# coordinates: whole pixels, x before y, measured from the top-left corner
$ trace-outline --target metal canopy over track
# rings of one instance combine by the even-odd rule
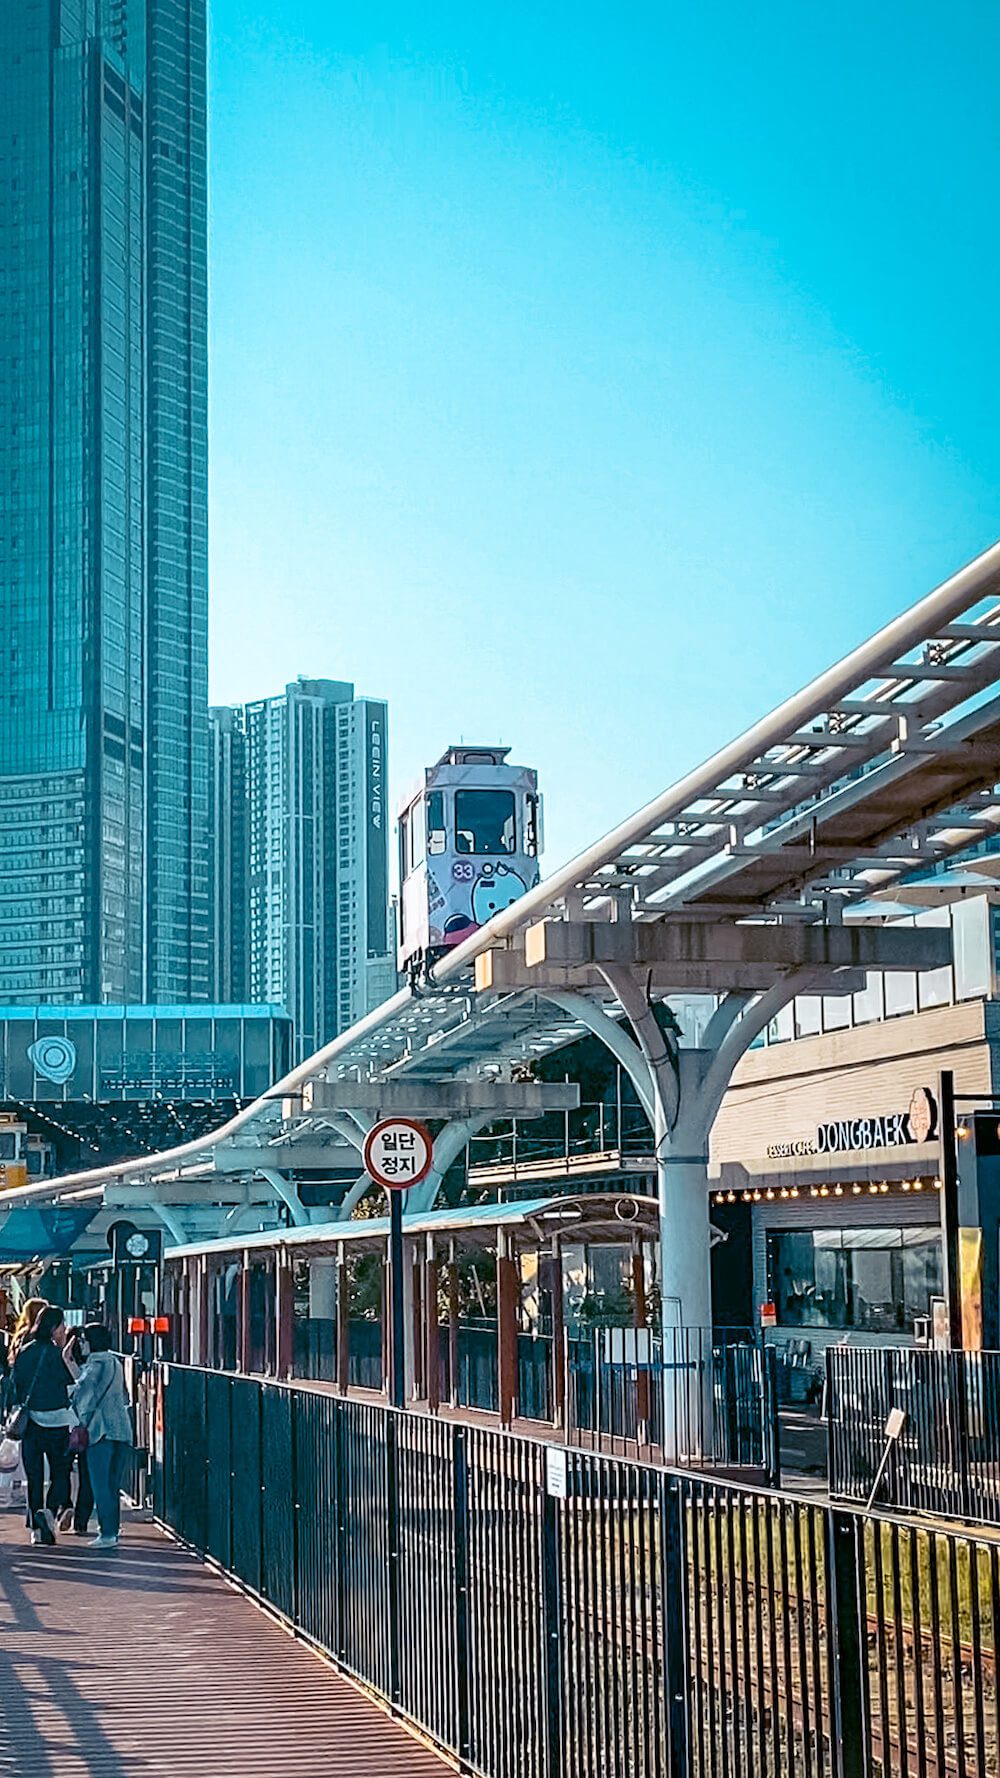
[[[524,934],[541,920],[841,925],[871,895],[1000,831],[1000,568],[997,544],[738,739],[515,903],[416,981],[309,1059],[208,1139],[7,1195],[6,1203],[102,1192],[124,1181],[148,1186],[154,1199],[158,1182],[200,1181],[221,1178],[227,1149],[268,1169],[276,1142],[284,1155],[319,1139],[356,1145],[361,1120],[312,1117],[307,1087],[317,1079],[370,1081],[404,1074],[429,1081],[475,1076],[509,1078],[512,1068],[568,1043],[591,1027],[579,997],[526,989],[476,993],[472,966],[488,951],[523,952]],[[587,994],[612,1013],[620,1010],[612,986],[588,986]]]

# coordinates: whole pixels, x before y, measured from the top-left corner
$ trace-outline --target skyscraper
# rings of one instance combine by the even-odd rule
[[[205,0],[18,0],[0,7],[0,619],[5,669],[0,690],[0,1002],[197,1000],[208,994],[207,871],[207,296]]]
[[[249,1002],[281,1004],[293,1015],[296,1057],[302,1059],[385,998],[395,988],[394,937],[388,927],[387,709],[383,702],[355,697],[351,683],[301,678],[278,696],[248,704],[240,710],[213,710],[213,863],[217,981],[237,982],[234,960],[245,943],[247,996]],[[246,812],[245,841],[231,813],[243,802]],[[222,908],[226,883],[234,885],[228,915]],[[247,924],[241,934],[238,914],[245,907]],[[245,895],[238,897],[235,885],[244,879]]]
[[[214,707],[209,709],[210,788],[209,805],[209,838],[210,850],[209,915],[211,999],[219,1003],[249,1002],[247,876],[247,742],[241,710],[228,707]]]

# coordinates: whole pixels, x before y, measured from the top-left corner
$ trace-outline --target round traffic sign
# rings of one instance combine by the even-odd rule
[[[430,1171],[433,1157],[433,1143],[431,1135],[424,1125],[410,1118],[394,1117],[378,1122],[367,1135],[363,1150],[363,1159],[366,1172],[374,1182],[390,1190],[406,1190],[422,1181]]]

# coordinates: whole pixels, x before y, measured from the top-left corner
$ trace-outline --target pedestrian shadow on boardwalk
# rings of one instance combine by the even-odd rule
[[[0,1537],[0,1778],[83,1778],[94,1772],[114,1773],[116,1778],[145,1778],[157,1770],[156,1758],[133,1745],[124,1752],[106,1733],[103,1722],[114,1709],[114,1685],[135,1686],[123,1673],[108,1686],[108,1663],[79,1654],[81,1636],[93,1636],[100,1646],[103,1619],[115,1610],[114,1592],[148,1593],[151,1617],[164,1596],[183,1596],[197,1613],[205,1569],[168,1543],[124,1543],[113,1552],[91,1552],[81,1541],[62,1539],[52,1548],[31,1547],[25,1527],[6,1524]]]
[[[155,1761],[136,1748],[124,1755],[101,1727],[100,1715],[107,1705],[98,1705],[81,1691],[73,1676],[90,1672],[89,1662],[66,1660],[58,1654],[41,1656],[8,1653],[0,1669],[0,1776],[10,1778],[68,1778],[68,1774],[115,1773],[117,1778],[141,1778],[156,1771]]]

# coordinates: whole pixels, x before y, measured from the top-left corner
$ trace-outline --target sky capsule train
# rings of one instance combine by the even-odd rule
[[[436,765],[426,770],[421,788],[404,802],[399,817],[400,877],[401,881],[399,967],[415,973],[467,938],[539,882],[539,857],[542,842],[540,801],[535,770],[507,764],[507,747],[450,747]]]

